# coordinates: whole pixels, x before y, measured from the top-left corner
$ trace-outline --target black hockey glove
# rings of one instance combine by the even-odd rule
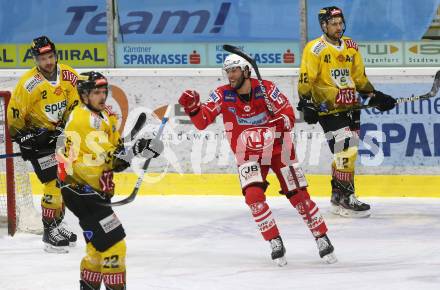
[[[371,97],[368,104],[370,106],[375,107],[381,112],[390,110],[394,108],[396,104],[396,100],[391,96],[383,93],[379,91],[374,91],[374,96]]]
[[[147,139],[141,138],[137,140],[133,146],[133,151],[134,155],[139,155],[147,159],[152,158],[156,158],[162,153],[164,149],[164,145],[162,141],[157,139]]]
[[[131,158],[128,156],[124,146],[124,144],[119,144],[113,153],[113,171],[118,172],[125,170],[128,166],[129,168],[130,164]]]
[[[34,133],[32,132],[26,131],[28,132],[22,132],[17,134],[13,139],[13,140],[19,144],[19,145],[23,160],[28,160],[32,158],[35,158],[35,156],[38,152],[38,144]]]
[[[309,124],[316,124],[318,121],[319,117],[317,109],[313,103],[310,99],[304,97],[300,97],[300,100],[298,104],[297,109],[298,111],[302,111],[304,116],[304,121]]]

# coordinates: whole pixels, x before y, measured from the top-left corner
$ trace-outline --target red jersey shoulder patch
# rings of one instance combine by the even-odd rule
[[[358,46],[356,42],[354,40],[350,39],[345,39],[344,41],[348,49],[349,48],[354,48],[357,52],[358,50]]]
[[[62,74],[62,79],[63,81],[67,81],[71,83],[73,85],[71,86],[76,86],[76,85],[78,78],[74,73],[68,70],[62,70],[61,76]]]

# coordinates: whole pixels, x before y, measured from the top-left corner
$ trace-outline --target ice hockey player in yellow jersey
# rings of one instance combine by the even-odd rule
[[[57,57],[54,43],[45,35],[32,40],[31,50],[36,66],[29,70],[21,77],[14,90],[8,106],[7,115],[9,130],[13,140],[19,144],[23,159],[31,162],[35,172],[39,179],[44,185],[44,190],[41,202],[42,210],[42,219],[44,228],[43,239],[46,251],[51,252],[64,253],[68,251],[68,245],[73,246],[77,238],[75,234],[68,230],[63,220],[64,210],[60,189],[56,187],[56,167],[55,150],[57,137],[61,134],[63,125],[67,117],[73,108],[79,104],[79,97],[76,88],[76,84],[78,77],[77,73],[71,67],[57,62]]]
[[[110,202],[115,190],[115,185],[113,181],[113,172],[123,171],[129,166],[132,158],[137,155],[155,157],[159,156],[163,149],[162,141],[142,138],[137,139],[132,147],[125,147],[117,129],[117,116],[108,109],[105,104],[108,92],[108,86],[107,79],[100,73],[91,71],[80,75],[77,88],[82,101],[81,105],[76,107],[71,114],[65,128],[65,139],[64,146],[58,154],[58,176],[63,198],[66,205],[78,218],[86,243],[86,255],[82,260],[80,266],[80,289],[98,290],[103,282],[107,289],[121,290],[126,289],[126,266],[125,261],[126,255],[125,232],[123,226],[111,207],[99,204],[99,202]]]
[[[370,97],[369,104],[382,111],[392,110],[396,102],[394,98],[375,89],[366,76],[363,61],[357,45],[351,38],[343,36],[345,29],[345,20],[341,9],[334,6],[323,8],[319,11],[318,18],[323,34],[322,36],[309,42],[304,49],[300,69],[298,91],[300,99],[297,109],[303,112],[305,122],[312,124],[319,122],[324,131],[331,151],[334,157],[332,164],[332,194],[331,201],[333,213],[348,217],[369,217],[371,206],[356,199],[354,184],[355,164],[358,148],[358,137],[360,126],[360,111],[349,109],[358,104],[357,91],[364,97]]]

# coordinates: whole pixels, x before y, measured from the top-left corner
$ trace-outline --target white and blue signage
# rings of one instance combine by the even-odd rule
[[[201,44],[169,44],[157,43],[153,44],[139,43],[127,44],[121,43],[116,45],[116,63],[117,67],[201,67],[206,66],[207,62],[206,52],[205,46]]]
[[[367,157],[373,157],[377,154],[383,155],[383,160],[380,165],[389,166],[440,166],[440,97],[438,96],[426,100],[404,103],[400,104],[390,111],[381,113],[376,109],[363,110],[361,116],[361,136],[364,140],[364,144],[360,146],[359,155]],[[433,84],[407,84],[399,83],[397,84],[384,84],[378,85],[378,89],[395,97],[409,97],[412,93],[419,95],[426,93]],[[373,136],[369,145],[365,147],[365,134]]]
[[[300,63],[299,43],[295,42],[276,42],[272,43],[227,43],[236,46],[250,55],[256,60],[257,65],[261,65],[265,67],[298,67]],[[221,43],[213,43],[208,45],[209,57],[208,66],[218,67],[222,65],[225,58],[230,53],[223,50]]]

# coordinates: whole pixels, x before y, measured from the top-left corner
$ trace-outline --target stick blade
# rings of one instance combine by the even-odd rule
[[[159,107],[153,111],[153,116],[159,120],[162,120],[165,115],[165,114],[167,110],[168,105],[164,105],[160,107]]]

